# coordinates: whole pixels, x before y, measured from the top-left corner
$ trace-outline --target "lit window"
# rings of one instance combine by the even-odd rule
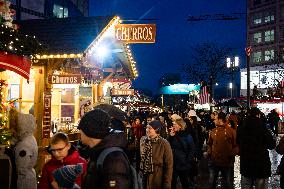
[[[264,56],[265,54],[265,61],[275,60],[274,59],[274,50],[269,50],[265,51]]]
[[[274,41],[274,30],[267,30],[269,31],[265,31],[265,42],[266,42]]]
[[[252,55],[253,62],[261,62],[262,60],[262,56],[261,58],[262,54],[259,50],[259,52],[254,52]]]
[[[64,7],[60,5],[54,4],[53,9],[53,16],[59,18],[64,18],[68,17],[68,8],[64,8]]]
[[[254,33],[253,36],[253,42],[256,43],[261,43],[262,41],[262,36],[261,32],[257,32],[259,33]]]
[[[262,15],[259,13],[255,14],[253,16],[253,24],[256,25],[257,25],[262,23]]]
[[[274,21],[275,19],[274,14],[271,12],[266,12],[264,17],[264,21],[265,23]]]

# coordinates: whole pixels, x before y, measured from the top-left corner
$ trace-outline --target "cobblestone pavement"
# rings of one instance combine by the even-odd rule
[[[270,153],[270,157],[272,166],[271,167],[272,171],[272,175],[269,179],[269,189],[280,189],[280,179],[279,175],[275,175],[276,170],[278,165],[279,164],[281,159],[281,155],[277,154],[275,150],[271,150]],[[200,189],[208,189],[208,184],[209,174],[207,165],[207,161],[206,159],[202,159],[201,161],[200,159],[199,171],[199,175],[197,178],[197,188]],[[240,160],[238,155],[235,159],[234,170],[234,188],[237,189],[241,189],[240,183],[241,179],[240,170]],[[182,187],[180,186],[177,188],[181,189]],[[279,137],[278,140],[279,142]]]

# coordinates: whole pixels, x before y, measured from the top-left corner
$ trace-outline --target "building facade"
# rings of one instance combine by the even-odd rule
[[[283,71],[284,67],[283,63],[284,57],[284,0],[247,0],[247,46],[252,48],[252,52],[250,57],[251,75],[250,73],[251,90],[255,86],[260,89],[262,89],[265,94],[265,90],[269,87],[273,87],[277,86],[279,82],[283,80],[284,73]],[[246,69],[241,69],[241,95],[246,96]]]
[[[37,1],[31,0],[11,0],[11,6],[16,12],[16,20],[38,19],[47,18],[54,18],[52,17],[60,18],[73,17],[84,16],[88,16],[89,14],[89,0],[35,0]]]

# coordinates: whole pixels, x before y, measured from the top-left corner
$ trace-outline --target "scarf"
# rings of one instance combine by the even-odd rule
[[[153,173],[154,169],[153,170],[154,164],[153,166],[153,161],[152,156],[153,158],[152,143],[153,143],[157,142],[160,138],[159,134],[158,136],[152,139],[145,137],[144,141],[145,145],[143,150],[141,154],[141,158],[140,167],[141,171],[145,174]]]

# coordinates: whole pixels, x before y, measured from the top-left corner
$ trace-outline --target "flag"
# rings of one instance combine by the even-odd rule
[[[203,86],[201,89],[198,102],[199,104],[203,104],[210,103],[210,95],[207,88],[208,88],[207,86]]]

